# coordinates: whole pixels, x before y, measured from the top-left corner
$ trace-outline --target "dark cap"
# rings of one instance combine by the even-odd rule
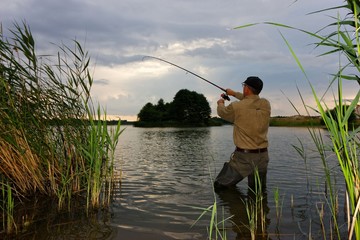
[[[259,77],[253,76],[249,76],[244,83],[245,84],[253,89],[255,94],[259,94],[261,91],[263,87],[263,83],[261,79]]]

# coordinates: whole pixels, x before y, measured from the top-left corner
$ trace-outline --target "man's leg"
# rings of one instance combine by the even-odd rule
[[[225,162],[223,167],[221,171],[219,173],[215,180],[214,185],[215,188],[221,188],[233,186],[243,179],[243,178],[236,170],[232,168],[228,162]]]

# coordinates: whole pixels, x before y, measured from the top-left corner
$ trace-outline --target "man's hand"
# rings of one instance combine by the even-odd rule
[[[220,104],[224,104],[224,102],[225,102],[223,98],[220,98],[217,102],[218,106]]]
[[[227,90],[226,88],[226,94],[231,96],[235,96],[235,93],[237,93],[233,90],[228,88]]]

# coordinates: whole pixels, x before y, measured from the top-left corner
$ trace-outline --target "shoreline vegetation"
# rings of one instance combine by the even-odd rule
[[[58,50],[56,55],[38,55],[35,50],[35,41],[28,26],[24,21],[22,25],[15,23],[13,29],[9,29],[11,36],[3,37],[0,24],[0,160],[0,183],[1,187],[0,208],[0,238],[13,237],[26,232],[43,218],[37,210],[40,206],[34,207],[30,212],[28,200],[33,200],[34,206],[41,201],[47,200],[54,204],[47,210],[66,211],[71,212],[79,210],[88,216],[106,209],[110,206],[112,189],[114,185],[121,177],[121,169],[115,169],[114,164],[115,157],[114,153],[120,133],[120,121],[116,126],[109,129],[104,121],[99,121],[102,117],[106,118],[106,112],[101,110],[101,106],[95,107],[90,95],[93,79],[90,73],[90,56],[75,39],[73,48],[63,45],[57,46]]]
[[[275,127],[325,127],[320,116],[308,116],[296,115],[294,116],[277,116],[271,117],[270,122],[270,126]],[[136,127],[201,127],[220,126],[232,124],[223,120],[218,117],[212,117],[209,121],[208,125],[201,124],[197,125],[191,124],[184,124],[177,122],[172,121],[156,122],[147,122],[135,121],[121,120],[121,125],[132,125]],[[360,119],[357,119],[352,122],[352,124],[355,128],[360,126]],[[110,120],[106,122],[109,125],[117,125],[119,121],[117,120]]]

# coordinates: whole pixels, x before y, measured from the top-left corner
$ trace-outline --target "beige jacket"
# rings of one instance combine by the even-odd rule
[[[267,136],[269,125],[271,111],[271,107],[269,101],[256,95],[251,95],[244,98],[243,94],[238,92],[235,97],[242,101],[237,101],[230,103],[227,107],[223,104],[219,104],[217,108],[217,112],[220,117],[234,124],[233,133],[233,141],[236,146],[243,149],[256,149],[268,147],[268,141]]]

